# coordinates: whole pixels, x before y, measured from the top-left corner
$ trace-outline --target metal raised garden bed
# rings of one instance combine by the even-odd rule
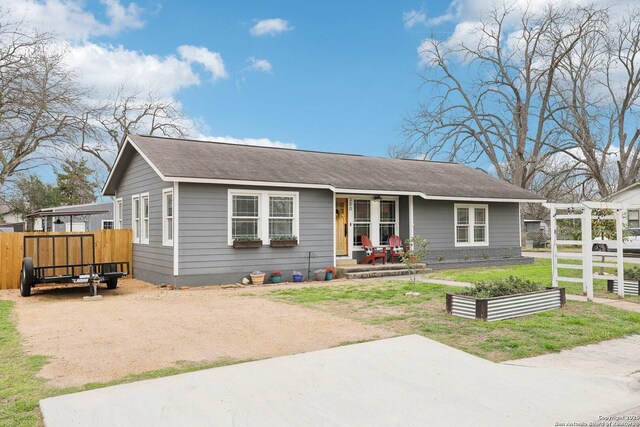
[[[624,280],[624,295],[640,295],[640,281],[636,280]],[[613,293],[618,293],[618,281],[610,279],[607,282],[607,288],[608,292]]]
[[[546,290],[534,292],[489,298],[478,298],[466,295],[458,295],[447,293],[446,298],[446,310],[448,314],[466,318],[488,321],[493,321],[529,315],[535,313],[560,308],[566,304],[565,288],[547,288]]]

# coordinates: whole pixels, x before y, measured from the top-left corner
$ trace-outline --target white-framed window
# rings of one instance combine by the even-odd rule
[[[166,246],[173,246],[173,235],[174,231],[173,222],[173,212],[174,208],[173,201],[173,188],[163,189],[163,245]]]
[[[384,199],[379,201],[380,206],[379,213],[379,240],[381,245],[388,245],[389,237],[393,235],[397,235],[398,226],[397,221],[398,221],[397,214],[397,200],[386,200]]]
[[[371,200],[367,199],[353,199],[353,243],[356,247],[361,245],[361,236],[365,235],[371,238]]]
[[[140,243],[140,203],[140,199],[139,195],[133,195],[132,198],[132,227],[133,243]]]
[[[489,244],[488,239],[488,205],[454,204],[455,228],[455,246],[486,246]]]
[[[232,245],[234,239],[255,239],[262,240],[268,244],[273,236],[295,236],[299,239],[299,217],[298,192],[260,191],[229,189],[228,194],[228,244]]]
[[[119,229],[123,229],[123,202],[122,198],[118,198],[115,200],[114,219],[114,228]]]
[[[628,210],[627,213],[628,228],[631,229],[639,229],[640,227],[640,210]]]
[[[145,193],[140,195],[141,210],[141,224],[140,243],[144,244],[148,244],[149,242],[149,193]]]
[[[114,220],[102,220],[101,223],[101,228],[104,229],[114,229]]]

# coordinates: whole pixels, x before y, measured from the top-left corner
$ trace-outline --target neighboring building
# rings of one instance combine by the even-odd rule
[[[33,222],[33,226],[29,228],[33,231],[51,231],[62,232],[66,231],[83,232],[89,232],[101,229],[110,229],[114,228],[113,206],[113,201],[85,204],[61,206],[42,209],[29,214],[25,217]]]
[[[7,205],[3,203],[0,203],[0,232],[16,232],[23,231],[23,227],[24,225],[21,217],[12,212],[11,208]]]
[[[329,153],[130,135],[120,151],[103,190],[103,195],[115,197],[115,228],[133,228],[133,260],[136,277],[153,283],[208,284],[236,282],[251,272],[281,270],[287,280],[294,270],[306,272],[309,261],[312,269],[334,265],[337,258],[361,259],[364,255],[359,235],[367,234],[375,245],[386,245],[389,235],[398,235],[404,240],[416,234],[430,240],[430,253],[426,260],[434,268],[456,265],[485,265],[531,262],[520,255],[520,202],[543,202],[538,195],[501,181],[483,172],[458,164]],[[271,237],[295,234],[299,242],[294,248],[270,248]],[[262,240],[263,247],[252,249],[236,249],[233,245],[235,238],[256,238]]]

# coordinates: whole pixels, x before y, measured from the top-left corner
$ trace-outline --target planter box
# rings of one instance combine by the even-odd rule
[[[259,248],[263,245],[261,240],[257,240],[243,241],[234,240],[233,243],[233,248],[239,249],[248,248]]]
[[[624,295],[640,295],[640,281],[628,280],[624,280]],[[618,294],[618,289],[617,280],[607,280],[607,288],[608,292],[614,293]]]
[[[298,241],[296,240],[272,240],[270,242],[270,247],[275,248],[294,247],[298,245]]]
[[[522,294],[517,294],[483,299],[470,296],[458,295],[447,293],[446,298],[446,310],[448,314],[471,319],[476,319],[488,321],[493,321],[529,315],[535,313],[559,308],[565,305],[566,301],[565,288],[547,288],[547,290]]]

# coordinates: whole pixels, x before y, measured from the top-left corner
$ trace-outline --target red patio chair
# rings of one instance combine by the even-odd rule
[[[405,248],[400,237],[396,235],[391,235],[388,240],[390,248],[390,262],[393,263],[395,258],[399,258],[402,260],[405,254]]]
[[[382,246],[373,246],[373,245],[367,235],[361,235],[361,240],[362,246],[365,251],[366,256],[359,261],[359,263],[365,263],[370,261],[372,265],[375,265],[377,259],[382,257],[383,264],[386,264],[386,247]]]

